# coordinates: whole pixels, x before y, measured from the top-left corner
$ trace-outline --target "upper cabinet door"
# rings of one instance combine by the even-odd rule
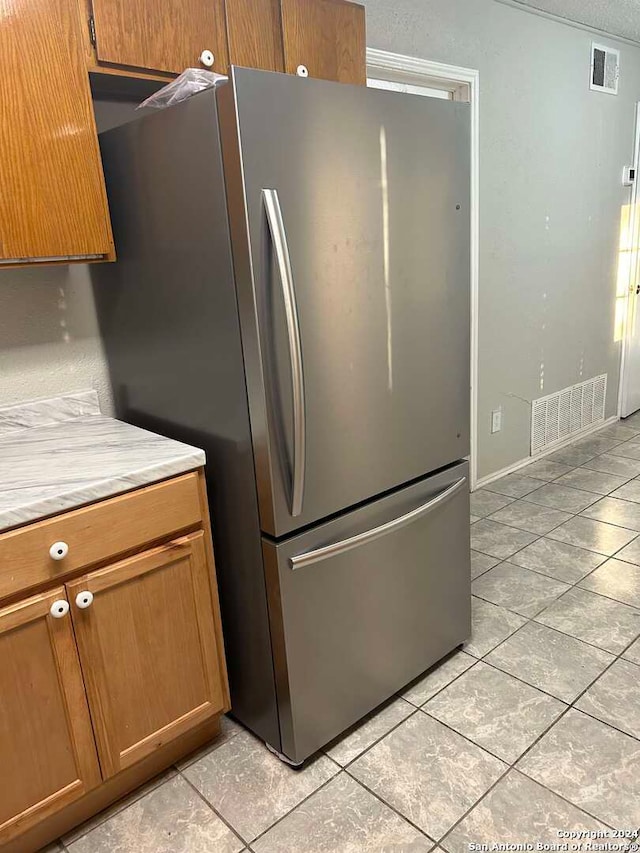
[[[103,775],[107,778],[140,760],[172,739],[225,709],[226,699],[211,586],[204,544],[204,532],[200,532],[89,574],[67,585],[76,634]]]
[[[340,82],[366,85],[366,56],[365,7],[342,0],[281,0],[283,38],[284,42],[285,72],[296,74],[300,65],[307,69],[309,76]]]
[[[284,68],[280,4],[279,0],[226,0],[226,19],[229,44],[229,62],[234,65],[282,72]]]
[[[65,590],[61,587],[47,594],[39,595],[0,611],[0,846],[29,827],[82,796],[100,782],[100,774]],[[50,614],[53,605],[57,618]]]
[[[0,182],[0,263],[19,263],[28,260],[63,260],[71,256],[112,257],[113,245],[84,52],[85,39],[79,5],[68,0],[49,0],[45,3],[31,0],[13,0],[8,6],[4,5],[0,30],[0,55],[2,59],[0,78],[0,149],[3,155]]]
[[[93,0],[97,62],[153,71],[179,73],[189,67],[199,67],[226,74],[228,66],[228,53],[225,27],[224,0],[166,0],[161,3],[156,0]],[[200,61],[204,51],[209,51],[214,57],[213,65]]]

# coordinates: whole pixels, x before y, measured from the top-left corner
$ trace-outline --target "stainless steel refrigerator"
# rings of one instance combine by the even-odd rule
[[[227,84],[100,135],[119,261],[92,269],[118,414],[126,420],[202,446],[207,452],[208,483],[234,715],[292,762],[300,762],[426,670],[470,635],[470,586],[468,488],[469,403],[469,106],[464,104],[235,67]]]

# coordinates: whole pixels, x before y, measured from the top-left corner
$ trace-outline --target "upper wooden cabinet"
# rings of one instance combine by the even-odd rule
[[[365,10],[363,6],[341,0],[281,0],[283,41],[286,72],[295,74],[301,65],[307,69],[309,76],[341,82],[366,85],[366,55]]]
[[[125,73],[147,76],[180,72],[188,67],[207,67],[201,58],[204,51],[210,51],[215,59],[212,70],[227,74],[230,64],[296,74],[300,66],[306,67],[310,76],[342,82],[361,84],[366,82],[365,59],[365,11],[363,6],[344,0],[184,0],[91,0],[93,52],[92,69],[109,73]]]
[[[167,81],[188,67],[207,67],[226,74],[230,64],[294,73],[303,65],[312,77],[365,85],[365,7],[343,0],[36,0],[13,0],[0,28],[0,105],[0,267],[40,262],[59,263],[115,260],[115,255],[89,82],[89,71],[99,73],[102,91],[117,91],[116,78],[133,77]]]
[[[0,27],[0,54],[2,61],[0,90],[0,264],[21,263],[25,260],[46,261],[63,260],[69,256],[96,259],[113,257],[113,244],[86,65],[84,23],[77,3],[66,0],[13,0]]]
[[[179,73],[188,67],[209,67],[213,71],[225,73],[229,63],[225,25],[224,0],[92,0],[93,28],[92,34],[97,64],[108,64],[152,71]],[[207,51],[214,57],[211,67],[199,58]]]
[[[83,796],[101,781],[98,762],[72,626],[69,618],[54,618],[49,610],[60,613],[69,608],[64,588],[60,587],[45,594],[33,597],[0,611],[0,815],[0,846],[44,818]]]
[[[280,0],[227,0],[225,6],[230,64],[280,72],[284,71],[284,61],[281,22]]]

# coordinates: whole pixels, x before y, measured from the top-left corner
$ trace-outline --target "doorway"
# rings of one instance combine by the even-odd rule
[[[472,491],[477,485],[478,341],[479,230],[479,70],[444,64],[374,49],[367,49],[367,86],[470,103],[471,114],[471,228],[470,243],[471,251],[470,302],[471,324],[470,451],[470,485]]]
[[[618,417],[626,417],[640,409],[640,212],[639,208],[640,196],[638,185],[638,170],[640,166],[640,101],[636,106],[635,136],[632,167],[635,171],[635,179],[632,184],[630,194],[630,202],[622,208],[618,268],[618,277],[616,301],[616,325],[620,324],[622,328],[622,338],[618,408]]]

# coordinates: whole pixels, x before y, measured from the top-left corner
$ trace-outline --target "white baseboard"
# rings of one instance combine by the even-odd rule
[[[539,453],[534,456],[529,456],[498,471],[479,479],[476,483],[474,491],[495,481],[505,476],[521,469],[536,461],[549,455],[564,447],[568,446],[590,434],[598,431],[619,421],[618,415],[610,417],[601,423],[586,428],[573,434],[566,439],[556,442],[550,447]]]

